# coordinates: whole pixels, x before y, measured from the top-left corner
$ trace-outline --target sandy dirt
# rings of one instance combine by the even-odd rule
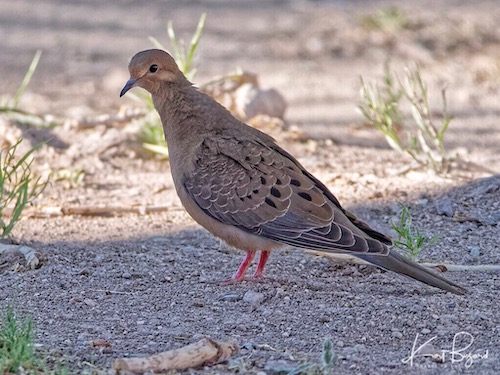
[[[289,102],[285,121],[305,132],[308,141],[279,140],[309,170],[328,185],[341,203],[378,229],[394,235],[390,223],[398,218],[401,202],[410,207],[415,225],[437,241],[420,254],[419,261],[476,266],[500,264],[498,240],[500,229],[500,10],[495,1],[398,2],[410,23],[398,32],[371,30],[363,24],[364,17],[392,4],[384,1],[256,1],[249,3],[226,1],[121,1],[5,0],[0,3],[0,96],[12,96],[37,48],[43,51],[42,60],[20,107],[31,112],[51,115],[65,124],[51,129],[34,129],[0,118],[2,144],[23,133],[28,145],[50,140],[37,154],[35,171],[44,174],[67,170],[84,172],[83,182],[53,181],[31,210],[53,207],[126,207],[167,206],[160,213],[106,215],[26,217],[15,228],[12,241],[33,247],[43,255],[40,268],[29,270],[21,257],[0,254],[0,312],[13,303],[20,314],[34,317],[37,349],[51,360],[64,358],[72,374],[108,374],[115,358],[148,355],[189,344],[207,336],[217,339],[237,338],[241,351],[228,362],[188,373],[227,374],[284,374],[305,362],[319,363],[323,340],[331,340],[336,358],[332,374],[496,374],[500,372],[499,272],[449,272],[446,276],[467,288],[471,293],[457,297],[369,266],[338,264],[294,249],[273,253],[267,268],[267,281],[220,285],[238,267],[244,253],[228,247],[195,224],[183,210],[173,188],[168,162],[146,156],[137,139],[137,123],[105,123],[84,130],[76,125],[84,119],[141,105],[117,95],[128,77],[127,63],[137,51],[153,47],[147,38],[152,34],[167,45],[166,22],[171,18],[178,34],[189,40],[200,14],[207,11],[207,21],[199,52],[197,83],[242,68],[256,73],[263,87],[276,87]],[[388,147],[380,133],[365,127],[358,111],[360,75],[367,81],[381,79],[386,60],[399,72],[406,64],[417,62],[429,87],[432,107],[439,111],[440,88],[447,86],[449,112],[455,116],[446,138],[448,149],[459,151],[465,162],[444,178],[422,170],[401,173],[411,162]],[[418,356],[406,364],[416,339],[419,346],[432,339],[419,354],[446,354],[440,359]],[[105,340],[111,347],[92,347],[93,340]]]

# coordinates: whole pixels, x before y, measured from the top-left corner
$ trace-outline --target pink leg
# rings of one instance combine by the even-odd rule
[[[232,277],[231,281],[234,282],[238,282],[243,280],[245,276],[247,270],[251,264],[252,261],[255,256],[255,252],[249,251],[246,255],[245,259],[244,259],[236,272]],[[260,266],[260,261],[259,264]]]
[[[258,278],[262,279],[265,278],[264,273],[263,275],[264,268],[268,260],[270,255],[270,251],[262,250],[261,253],[259,261],[258,266],[254,274],[254,278]]]

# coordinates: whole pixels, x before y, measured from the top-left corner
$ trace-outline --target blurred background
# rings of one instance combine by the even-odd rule
[[[384,63],[389,60],[396,70],[412,62],[419,62],[430,85],[449,85],[450,109],[466,113],[475,110],[498,110],[500,10],[496,1],[367,1],[318,0],[240,1],[153,1],[146,4],[142,1],[56,0],[3,0],[0,5],[0,73],[2,77],[0,96],[14,94],[36,50],[43,50],[43,55],[29,88],[30,93],[39,95],[36,100],[24,99],[32,110],[60,114],[71,114],[71,107],[80,106],[97,113],[114,111],[122,104],[117,95],[128,74],[126,67],[130,58],[138,51],[153,47],[148,37],[153,36],[170,49],[166,28],[168,20],[172,21],[177,35],[188,42],[202,13],[207,12],[206,24],[199,47],[197,82],[204,82],[214,76],[226,74],[238,67],[257,73],[262,86],[278,88],[288,103],[287,120],[317,130],[314,126],[354,121],[357,115],[353,109],[359,97],[359,76],[370,79],[382,76]]]

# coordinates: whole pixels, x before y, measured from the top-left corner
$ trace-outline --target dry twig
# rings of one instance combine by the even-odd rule
[[[232,355],[238,352],[239,345],[234,339],[227,342],[220,342],[207,338],[202,339],[202,340],[175,350],[171,350],[143,358],[120,358],[114,361],[113,369],[117,371],[123,371],[129,373],[141,374],[147,371],[160,372],[171,370],[182,370],[204,366],[217,364],[226,360]]]
[[[160,212],[182,210],[182,207],[162,206],[69,206],[48,206],[39,208],[27,209],[24,214],[25,217],[38,218],[43,218],[65,216],[75,215],[90,216],[113,216],[130,213],[142,215]],[[6,210],[3,215],[8,216],[12,213],[11,210]]]
[[[12,253],[10,254],[18,253],[25,257],[27,267],[31,269],[37,269],[40,265],[40,254],[34,249],[27,246],[14,245],[4,244],[0,243],[0,253]]]

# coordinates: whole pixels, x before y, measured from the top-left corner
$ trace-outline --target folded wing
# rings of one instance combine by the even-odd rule
[[[265,237],[281,243],[303,248],[338,253],[365,253],[385,255],[389,252],[390,238],[374,230],[341,207],[337,200],[325,186],[311,175],[290,155],[276,145],[267,145],[256,140],[244,140],[227,137],[212,138],[207,138],[200,147],[194,172],[185,178],[184,186],[196,203],[209,215],[222,223],[235,226],[247,232]]]

